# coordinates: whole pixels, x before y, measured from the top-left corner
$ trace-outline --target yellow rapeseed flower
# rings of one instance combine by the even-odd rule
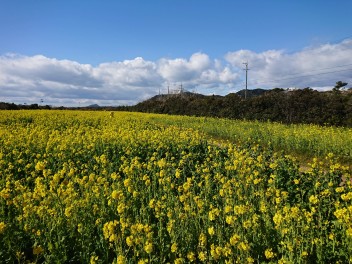
[[[205,247],[207,242],[207,238],[205,234],[203,233],[202,232],[199,236],[199,246],[201,247]]]
[[[0,222],[0,234],[4,233],[4,232],[6,228],[6,224],[4,222]]]
[[[144,247],[145,252],[149,254],[152,253],[153,249],[153,244],[150,242],[146,242],[145,246]]]
[[[133,246],[133,236],[128,236],[126,239],[126,243],[129,247]]]
[[[212,237],[215,233],[215,228],[212,226],[208,228],[208,232]]]
[[[349,237],[352,237],[352,227],[349,227],[346,231],[346,235]]]
[[[117,258],[117,264],[126,264],[127,262],[127,260],[125,256],[121,255],[120,254]]]
[[[39,255],[43,253],[44,251],[44,250],[39,244],[38,246],[34,246],[33,249],[33,254],[35,255]]]
[[[234,236],[231,236],[230,240],[230,244],[233,246],[237,244],[239,242],[240,238],[240,236],[236,234],[232,235]]]
[[[173,253],[177,252],[178,246],[177,247],[177,243],[174,242],[171,246],[171,252]]]
[[[274,258],[275,254],[273,252],[271,248],[267,249],[266,249],[264,253],[266,258],[269,259],[270,259]]]
[[[342,187],[338,187],[334,190],[338,193],[339,193],[343,192],[345,188],[343,186]]]
[[[35,170],[39,171],[43,171],[45,167],[45,166],[44,162],[40,161],[35,165]]]
[[[188,252],[187,254],[187,258],[190,262],[194,262],[196,260],[195,253],[193,252]]]
[[[315,195],[311,195],[309,198],[309,202],[314,205],[318,203],[319,201],[318,197]]]
[[[180,264],[184,263],[184,259],[182,258],[177,258],[176,260],[175,258],[174,264]]]
[[[237,245],[238,249],[245,251],[248,251],[250,248],[248,244],[244,242],[240,242],[238,246]]]
[[[250,264],[254,263],[255,260],[251,257],[247,257],[247,263]]]
[[[98,259],[99,261],[99,257],[94,255],[92,256],[91,256],[90,260],[90,264],[96,264],[97,262]]]
[[[203,251],[202,251],[198,253],[198,257],[200,261],[205,262],[207,260],[207,256],[205,252]]]

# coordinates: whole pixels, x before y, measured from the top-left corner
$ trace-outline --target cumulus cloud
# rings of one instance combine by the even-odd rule
[[[183,83],[186,89],[190,89],[200,85],[215,87],[225,84],[231,84],[237,77],[230,69],[211,60],[208,55],[201,53],[195,53],[188,60],[183,58],[173,59],[163,58],[155,62],[147,61],[140,57],[130,60],[103,63],[95,67],[88,64],[81,64],[77,62],[68,60],[59,60],[39,55],[32,57],[9,54],[0,57],[0,101],[6,99],[25,101],[32,103],[44,98],[46,102],[53,104],[61,103],[72,104],[93,102],[103,104],[132,104],[154,95],[161,89],[166,89],[167,83]]]
[[[1,69],[2,73],[10,78],[16,79],[19,81],[26,81],[31,80],[36,83],[39,84],[43,82],[48,82],[77,85],[82,85],[88,87],[94,87],[100,84],[101,82],[92,76],[92,66],[85,64],[80,64],[76,62],[67,60],[60,60],[49,58],[39,55],[31,57],[11,55],[9,56],[4,56],[0,58],[1,62]]]
[[[221,61],[217,59],[212,61],[207,54],[201,53],[195,53],[187,60],[182,58],[172,59],[168,59],[164,58],[158,61],[158,73],[168,82],[175,82],[182,83],[186,89],[193,90],[197,90],[197,92],[206,93],[221,93],[230,87],[233,87],[236,83],[240,82],[240,76],[230,68],[227,64],[223,65]]]
[[[199,77],[203,71],[210,67],[211,62],[208,55],[201,53],[196,53],[191,56],[189,60],[181,58],[175,59],[161,59],[158,63],[158,71],[161,76],[165,79],[174,82],[186,82]]]
[[[49,58],[39,55],[30,57],[14,55],[10,55],[0,56],[0,100],[5,100],[2,98],[13,98],[13,102],[17,98],[26,99],[30,102],[35,102],[42,98],[55,104],[56,101],[72,104],[91,101],[112,104],[116,104],[116,101],[129,103],[138,100],[138,96],[154,92],[155,86],[159,84],[161,79],[156,73],[156,68],[155,63],[145,61],[141,58],[137,58],[133,60],[120,62],[105,63],[95,67],[89,65],[67,60],[60,60]]]
[[[42,55],[30,56],[7,54],[0,56],[0,101],[10,101],[18,103],[39,103],[42,98],[45,103],[55,105],[84,105],[95,103],[106,105],[132,104],[157,94],[160,90],[165,93],[169,84],[178,85],[182,83],[185,89],[207,94],[224,94],[244,88],[244,67],[243,62],[249,62],[249,88],[298,87],[303,88],[308,86],[321,89],[334,85],[337,80],[352,83],[352,64],[350,58],[352,58],[352,39],[348,39],[338,43],[309,47],[294,53],[288,53],[283,50],[269,50],[260,53],[248,50],[241,50],[229,52],[222,58],[211,59],[207,54],[198,52],[187,58],[162,58],[156,61],[149,61],[140,57],[130,60],[103,63],[95,67],[91,65],[69,60],[61,60],[46,57]]]
[[[242,63],[248,61],[250,69],[249,73],[251,86],[274,87],[272,86],[289,87],[298,87],[302,88],[307,86],[319,88],[320,87],[333,86],[336,81],[341,80],[351,82],[352,62],[351,64],[352,50],[352,39],[348,39],[336,44],[326,44],[314,47],[309,47],[294,53],[286,53],[282,50],[271,50],[259,53],[248,50],[243,50],[226,53],[225,58],[233,67],[240,68]]]
[[[145,61],[143,58],[139,57],[132,60],[126,60],[122,62],[118,62],[106,63],[101,64],[94,70],[94,74],[98,79],[104,80],[104,84],[113,86],[117,84],[130,86],[134,87],[147,86],[157,86],[161,80],[160,76],[156,72],[156,64],[153,62]]]

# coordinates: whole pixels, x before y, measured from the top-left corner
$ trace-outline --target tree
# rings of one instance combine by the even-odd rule
[[[348,83],[340,81],[338,81],[333,89],[333,91],[340,91],[340,89],[348,84]]]

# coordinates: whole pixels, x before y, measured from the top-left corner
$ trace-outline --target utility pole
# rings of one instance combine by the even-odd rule
[[[243,64],[247,67],[244,69],[242,69],[246,71],[246,76],[245,91],[245,99],[247,99],[247,91],[248,77],[248,69],[249,71],[248,66],[248,62],[244,63]]]

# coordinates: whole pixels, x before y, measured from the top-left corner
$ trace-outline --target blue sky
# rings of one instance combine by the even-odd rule
[[[187,0],[152,0],[108,1],[88,0],[84,1],[0,0],[0,101],[8,101],[32,103],[43,97],[46,103],[57,105],[71,105],[97,103],[104,105],[119,104],[132,104],[154,95],[168,86],[177,87],[181,82],[187,89],[207,94],[225,94],[243,89],[243,62],[248,61],[250,69],[249,76],[249,88],[295,87],[300,88],[310,86],[319,89],[327,89],[340,79],[347,82],[352,82],[352,27],[352,0],[329,1],[305,0],[288,1],[270,0],[263,1]]]

